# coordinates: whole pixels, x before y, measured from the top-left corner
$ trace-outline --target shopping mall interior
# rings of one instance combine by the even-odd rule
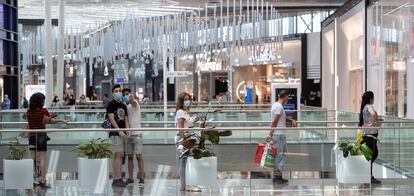
[[[187,195],[414,195],[414,160],[411,153],[414,147],[414,104],[408,101],[414,99],[414,0],[0,0],[0,196],[38,195],[42,196],[103,195],[147,195],[152,196]]]

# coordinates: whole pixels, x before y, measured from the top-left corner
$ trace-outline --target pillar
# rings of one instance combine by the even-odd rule
[[[59,0],[59,15],[58,24],[59,28],[58,45],[58,52],[57,67],[56,88],[55,94],[61,99],[59,100],[63,100],[64,82],[64,55],[65,35],[65,0]]]
[[[167,104],[167,91],[168,83],[167,78],[168,70],[167,65],[167,61],[168,55],[167,57],[168,50],[168,46],[167,37],[165,34],[163,37],[163,49],[162,53],[163,63],[163,97],[164,107],[163,105],[164,111],[164,127],[168,127],[166,123],[168,119]]]
[[[54,89],[53,82],[53,69],[52,48],[53,40],[52,36],[51,5],[51,1],[49,0],[44,0],[45,12],[45,18],[44,25],[45,31],[44,38],[45,42],[44,46],[45,64],[45,88],[46,98],[45,105],[49,107],[53,99],[53,87]]]

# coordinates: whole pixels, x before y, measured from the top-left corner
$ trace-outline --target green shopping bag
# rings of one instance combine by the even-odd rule
[[[261,168],[273,168],[275,164],[274,162],[276,151],[276,150],[270,143],[266,143],[265,148],[263,152],[263,153],[260,165]]]

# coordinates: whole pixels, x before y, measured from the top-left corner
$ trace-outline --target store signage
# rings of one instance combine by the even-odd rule
[[[198,70],[201,71],[217,71],[222,70],[222,65],[221,63],[213,62],[207,62],[203,63],[199,62],[197,65]]]
[[[168,72],[167,74],[167,77],[173,77],[177,78],[182,77],[186,77],[192,75],[193,75],[193,73],[188,71],[176,71],[172,72]]]
[[[122,77],[120,78],[116,78],[116,83],[123,83],[127,82],[127,79]]]
[[[262,53],[256,54],[256,55],[252,52],[251,56],[247,59],[252,62],[260,62],[273,61],[277,59],[277,58],[271,50],[267,49],[266,49],[261,52]]]
[[[403,61],[393,61],[392,66],[393,70],[400,71],[405,71],[406,69],[406,63]]]
[[[46,94],[45,93],[45,85],[26,85],[25,88],[25,96],[27,100],[30,100],[30,98],[33,94],[41,92],[40,93]]]

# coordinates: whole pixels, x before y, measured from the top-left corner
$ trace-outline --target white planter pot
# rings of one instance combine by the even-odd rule
[[[204,187],[212,186],[216,186],[217,184],[217,157],[207,157],[199,159],[194,159],[193,157],[189,157],[188,159],[187,157],[186,174],[186,184],[192,186],[206,186]]]
[[[337,173],[337,178],[339,183],[346,183],[355,184],[370,183],[371,179],[370,167],[370,161],[367,161],[365,157],[363,155],[349,156],[346,158],[343,157],[342,153],[338,153],[336,169]]]
[[[34,164],[32,159],[12,160],[5,160],[4,158],[3,163],[4,185],[4,189],[33,189],[33,182]]]
[[[87,190],[93,193],[97,194],[101,194],[105,193],[108,185],[109,177],[109,163],[108,159],[96,159],[78,158],[78,178],[79,185],[82,190]]]

